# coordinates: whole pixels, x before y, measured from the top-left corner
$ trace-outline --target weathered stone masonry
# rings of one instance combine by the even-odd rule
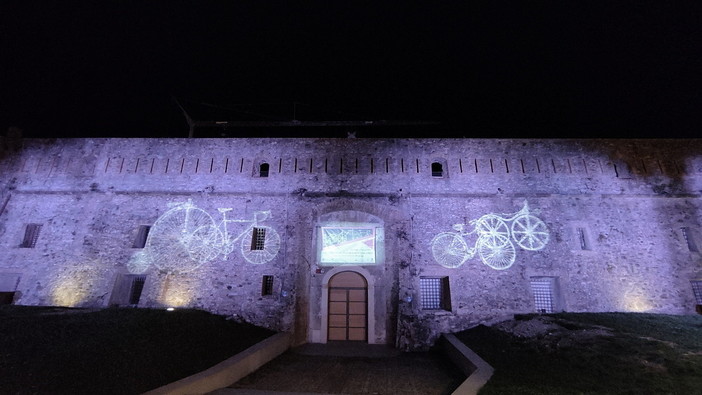
[[[701,248],[702,140],[520,140],[220,139],[67,139],[63,140],[7,139],[2,141],[0,216],[0,292],[13,292],[14,303],[27,305],[106,306],[129,304],[130,288],[138,277],[145,282],[136,304],[141,307],[194,307],[237,317],[278,330],[294,331],[297,341],[327,342],[334,319],[333,275],[347,271],[358,273],[367,285],[366,310],[353,318],[365,325],[365,342],[394,344],[406,350],[425,348],[442,332],[458,331],[475,324],[537,309],[532,280],[549,279],[552,310],[583,311],[644,311],[683,314],[694,313],[696,303],[690,281],[702,278]],[[490,252],[487,233],[467,233],[486,213],[501,216],[508,225],[517,221],[507,217],[523,208],[524,202],[547,229],[548,243],[532,250],[520,248],[516,240],[497,236],[499,247],[515,245],[512,266],[498,271],[485,263]],[[140,227],[152,225],[187,201],[216,223],[226,215],[232,236],[243,235],[221,253],[222,236],[209,225],[192,229],[181,239],[138,246]],[[321,262],[322,229],[331,226],[373,229],[374,264],[338,264]],[[455,232],[455,224],[464,224],[466,246],[475,248],[475,254],[453,269],[438,263],[431,242],[441,232]],[[274,232],[281,239],[264,262],[256,262],[249,225],[266,226],[266,243]],[[427,309],[428,293],[424,279],[443,279],[439,304]],[[40,225],[33,248],[23,247],[30,224]],[[262,282],[265,275],[273,278],[267,289]]]

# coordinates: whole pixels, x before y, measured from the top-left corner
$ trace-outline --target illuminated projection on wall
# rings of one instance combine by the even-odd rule
[[[496,270],[503,270],[509,268],[515,262],[516,256],[515,244],[524,250],[535,251],[543,249],[549,241],[549,232],[544,222],[532,214],[537,211],[530,211],[526,201],[518,212],[507,214],[489,213],[467,223],[473,228],[466,231],[466,224],[457,224],[452,227],[457,232],[443,232],[434,237],[431,243],[432,254],[437,263],[447,268],[456,268],[461,266],[464,262],[477,254],[483,263]],[[469,247],[467,240],[474,240]]]
[[[235,219],[227,217],[232,208],[219,208],[220,219],[216,220],[206,211],[198,207],[189,200],[184,203],[168,204],[171,208],[156,220],[150,231],[144,250],[130,261],[130,270],[139,268],[142,272],[151,264],[164,271],[171,272],[185,273],[193,270],[205,263],[221,259],[226,260],[235,249],[239,249],[244,259],[253,264],[262,264],[270,261],[278,254],[280,247],[280,236],[272,227],[260,224],[272,216],[270,211],[256,211],[251,219]]]
[[[320,262],[323,264],[376,264],[375,249],[375,228],[345,227],[321,227],[322,237],[322,245]]]

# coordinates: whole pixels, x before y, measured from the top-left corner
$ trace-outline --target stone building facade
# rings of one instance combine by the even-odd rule
[[[348,340],[392,344],[404,350],[425,349],[443,332],[457,331],[517,313],[563,311],[633,311],[690,314],[701,304],[702,140],[296,139],[7,139],[2,140],[0,215],[0,294],[4,303],[87,307],[132,306],[155,308],[190,307],[228,315],[277,330],[294,332],[297,343]]]

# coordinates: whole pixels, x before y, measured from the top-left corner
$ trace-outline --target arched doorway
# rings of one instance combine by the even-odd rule
[[[344,271],[334,275],[329,281],[328,298],[328,341],[335,341],[367,341],[368,313],[368,285],[365,278],[358,273],[351,271]]]

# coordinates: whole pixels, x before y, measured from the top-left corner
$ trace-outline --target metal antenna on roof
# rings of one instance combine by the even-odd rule
[[[195,124],[193,120],[184,108],[174,96],[171,97],[182,111],[184,115],[189,126],[189,129],[188,138],[193,138],[194,136],[194,130]]]

